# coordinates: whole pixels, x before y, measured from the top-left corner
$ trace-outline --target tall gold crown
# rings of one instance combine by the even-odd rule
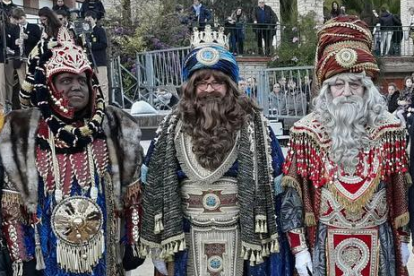
[[[224,28],[222,27],[219,28],[218,31],[212,30],[211,26],[210,25],[206,25],[204,31],[199,31],[197,27],[193,27],[193,32],[191,36],[190,41],[191,48],[197,48],[209,45],[218,45],[228,49],[228,38],[224,33]]]

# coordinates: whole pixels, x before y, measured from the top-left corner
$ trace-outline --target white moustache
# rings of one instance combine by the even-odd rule
[[[343,104],[357,104],[361,108],[364,103],[364,101],[362,97],[353,95],[351,96],[341,96],[333,99],[332,102],[335,106],[337,106]]]

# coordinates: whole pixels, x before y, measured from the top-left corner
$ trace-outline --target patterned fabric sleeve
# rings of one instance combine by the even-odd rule
[[[300,252],[308,248],[306,241],[305,232],[303,222],[303,207],[302,202],[297,191],[293,188],[287,187],[285,192],[282,198],[281,215],[282,226],[282,231],[287,233],[289,243],[292,253],[295,254]]]

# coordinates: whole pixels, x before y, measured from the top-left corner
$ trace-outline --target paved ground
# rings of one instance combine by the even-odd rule
[[[154,268],[152,264],[151,260],[147,259],[144,264],[134,271],[133,272],[131,276],[152,276]],[[411,254],[408,266],[408,269],[410,276],[414,276],[414,255],[412,254]],[[142,141],[141,144],[143,146],[145,151],[149,148],[150,141]]]

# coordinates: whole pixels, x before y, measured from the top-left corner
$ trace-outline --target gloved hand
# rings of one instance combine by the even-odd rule
[[[401,252],[402,262],[404,266],[408,266],[407,265],[409,259],[410,253],[408,246],[408,243],[402,242],[401,243]]]
[[[313,273],[312,268],[312,263],[311,256],[308,250],[309,249],[307,249],[300,252],[295,255],[295,267],[297,271],[300,276],[310,276],[308,272],[309,270],[312,274]]]
[[[155,267],[158,271],[160,273],[164,275],[168,275],[167,267],[165,262],[163,261],[165,260],[153,259],[152,260],[152,261]]]

